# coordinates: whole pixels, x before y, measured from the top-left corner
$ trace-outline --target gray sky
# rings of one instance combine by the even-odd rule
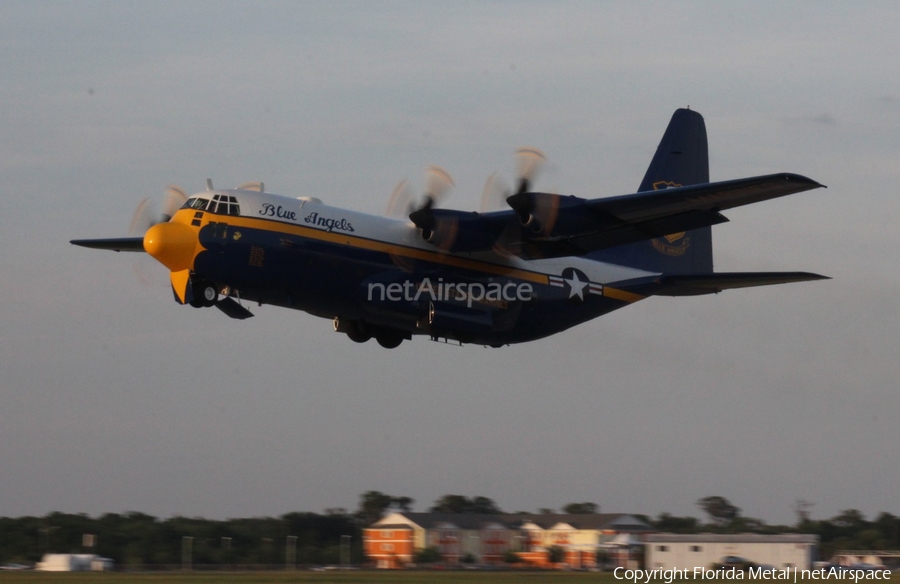
[[[848,3],[340,2],[6,2],[0,9],[0,515],[138,510],[160,516],[240,517],[357,506],[359,493],[372,489],[415,498],[421,511],[444,493],[489,496],[508,512],[593,500],[606,512],[699,514],[696,499],[722,494],[752,517],[791,524],[796,500],[814,501],[813,518],[831,517],[843,509],[900,514],[896,494],[900,456],[897,272],[900,166],[900,5],[893,2]],[[379,214],[400,178],[421,185],[424,166],[441,163],[458,183],[446,206],[477,210],[484,180],[496,170],[511,178],[516,146],[541,147],[551,160],[538,185],[587,198],[634,192],[674,109],[688,105],[705,115],[714,181],[781,171],[803,173],[830,187],[728,212],[731,223],[714,228],[716,268],[723,270],[805,270],[833,276],[834,280],[723,293],[715,297],[650,299],[543,341],[495,350],[472,346],[454,348],[416,339],[393,351],[352,343],[323,319],[264,305],[245,323],[173,303],[164,269],[148,258],[71,247],[69,238],[124,236],[137,202],[172,183],[199,192],[208,176],[220,187],[261,179],[271,191]]]

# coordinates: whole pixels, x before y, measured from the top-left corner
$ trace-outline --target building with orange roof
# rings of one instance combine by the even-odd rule
[[[496,565],[504,562],[509,552],[515,553],[521,562],[537,567],[553,567],[550,562],[552,548],[562,548],[563,558],[559,565],[571,568],[596,568],[598,552],[603,550],[614,565],[626,565],[638,555],[641,544],[639,536],[654,530],[651,526],[633,515],[612,513],[598,514],[468,514],[393,512],[363,530],[364,553],[380,568],[398,568],[413,564],[417,553],[428,548],[434,548],[444,564],[456,564],[468,559],[482,565]]]

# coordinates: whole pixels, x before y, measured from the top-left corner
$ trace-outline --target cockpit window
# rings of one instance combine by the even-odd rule
[[[182,209],[193,209],[215,213],[236,216],[240,216],[240,209],[236,197],[229,195],[225,195],[215,194],[211,200],[198,197],[192,197],[187,200],[182,207]]]
[[[189,209],[206,210],[209,200],[207,199],[196,197],[191,197],[183,204],[182,209]]]
[[[208,205],[207,210],[212,213],[237,216],[240,215],[240,210],[236,197],[229,195],[224,195],[216,194]]]

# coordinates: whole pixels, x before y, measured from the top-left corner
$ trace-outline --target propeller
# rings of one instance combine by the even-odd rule
[[[451,222],[437,222],[433,211],[434,207],[444,198],[446,194],[455,183],[447,171],[437,166],[430,166],[426,171],[426,187],[421,204],[416,207],[410,206],[409,219],[422,231],[423,238],[439,247],[448,247],[455,240],[456,226]]]
[[[431,166],[426,169],[426,185],[424,197],[423,207],[432,208],[444,198],[449,191],[455,184],[449,173],[444,169],[438,166]]]
[[[480,208],[481,213],[501,209],[508,198],[513,195],[528,192],[536,177],[546,160],[545,155],[539,149],[531,147],[522,147],[515,151],[516,164],[518,177],[515,191],[507,187],[502,179],[495,173],[490,176],[486,182],[483,192]]]
[[[519,177],[519,181],[515,192],[507,194],[505,198],[506,203],[517,212],[521,225],[530,228],[532,232],[547,235],[551,233],[556,222],[558,211],[558,199],[554,197],[536,197],[528,194],[538,172],[546,161],[546,157],[540,150],[530,147],[517,149],[516,154]]]
[[[423,214],[428,217],[416,216],[430,225],[429,234],[433,233],[434,217],[430,210],[440,201],[444,198],[454,184],[453,179],[446,170],[438,166],[429,166],[426,170],[424,195],[422,203],[417,204],[415,191],[408,180],[404,179],[395,186],[385,210],[385,216],[400,219],[408,216],[412,221],[412,216],[419,211],[425,210]],[[407,271],[413,271],[415,262],[407,257],[392,254],[391,258],[395,265]]]
[[[414,194],[408,180],[404,179],[397,184],[393,190],[385,210],[385,216],[395,218],[400,218],[408,214],[411,210]]]
[[[129,236],[143,236],[150,228],[159,223],[168,222],[174,214],[183,204],[187,198],[186,192],[176,186],[170,185],[166,187],[161,203],[162,210],[158,211],[152,199],[148,197],[140,201],[134,213],[128,231]],[[148,267],[152,262],[147,257],[138,257],[133,264],[133,271],[141,285],[150,286],[163,283],[158,277],[158,273]]]
[[[151,198],[144,198],[138,205],[133,216],[129,229],[129,234],[135,236],[142,235],[153,226],[159,223],[168,222],[187,199],[186,193],[178,186],[168,185],[164,192],[161,211],[156,210]]]
[[[417,204],[414,189],[406,179],[399,182],[394,188],[385,211],[386,216],[398,218],[405,216],[424,208],[431,209],[441,201],[455,184],[451,176],[446,170],[439,166],[432,165],[426,168],[425,175],[425,186],[422,202]]]
[[[515,151],[518,180],[514,191],[506,187],[496,173],[489,177],[484,188],[481,205],[481,212],[499,209],[504,202],[517,213],[519,221],[510,223],[495,243],[493,251],[505,255],[515,255],[518,251],[522,241],[535,236],[549,236],[552,232],[558,217],[559,198],[530,192],[534,182],[547,159],[541,150],[531,147],[523,147]]]

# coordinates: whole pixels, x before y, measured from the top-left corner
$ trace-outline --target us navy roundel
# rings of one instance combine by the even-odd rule
[[[568,293],[568,299],[578,303],[582,302],[588,294],[602,295],[603,289],[602,284],[592,283],[584,273],[576,268],[568,267],[563,270],[561,276],[549,276],[549,284],[554,287],[565,288]]]

